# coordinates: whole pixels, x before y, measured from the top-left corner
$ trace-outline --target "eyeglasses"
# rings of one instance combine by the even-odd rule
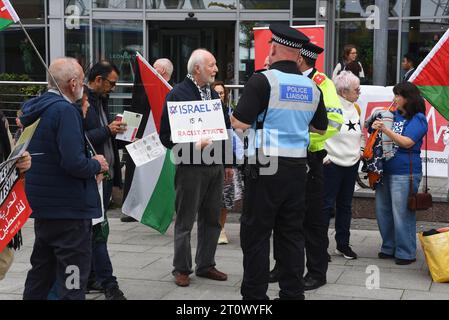
[[[112,81],[108,79],[103,77],[102,79],[108,82],[112,88],[116,86],[117,82],[116,81]]]

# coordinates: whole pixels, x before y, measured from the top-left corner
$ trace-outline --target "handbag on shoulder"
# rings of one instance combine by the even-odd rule
[[[426,157],[425,166],[425,182],[423,188],[423,192],[414,193],[413,188],[413,176],[412,165],[411,152],[409,149],[410,169],[410,185],[408,199],[408,206],[409,210],[413,211],[426,210],[432,207],[432,195],[428,193],[427,172],[427,133],[426,135],[426,144],[425,159]]]

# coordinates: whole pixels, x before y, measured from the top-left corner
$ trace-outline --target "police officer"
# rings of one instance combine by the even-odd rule
[[[270,29],[273,33],[270,50],[270,70],[254,74],[248,81],[236,109],[231,117],[232,126],[236,129],[249,131],[248,140],[248,169],[245,178],[245,192],[240,232],[244,272],[241,293],[244,299],[268,299],[267,293],[269,277],[270,232],[274,231],[276,257],[279,265],[280,275],[279,283],[281,299],[304,299],[303,273],[304,269],[304,241],[303,222],[305,210],[305,200],[307,149],[309,142],[309,130],[324,134],[328,124],[326,112],[320,91],[309,78],[302,76],[297,67],[297,62],[300,57],[299,50],[309,39],[297,30],[284,25],[271,25]]]
[[[327,114],[329,124],[326,132],[323,136],[315,133],[310,133],[310,142],[308,156],[308,161],[309,169],[307,178],[306,195],[306,213],[304,222],[305,240],[305,245],[307,261],[307,273],[305,277],[305,290],[310,290],[318,288],[326,283],[326,275],[329,259],[327,249],[329,242],[327,233],[328,227],[328,219],[322,210],[323,202],[324,183],[323,170],[323,160],[326,155],[324,148],[326,140],[339,132],[343,123],[343,119],[341,103],[333,83],[325,74],[317,71],[315,65],[319,55],[325,50],[309,42],[301,47],[301,58],[298,66],[303,75],[312,79],[322,92]],[[270,273],[270,282],[274,282],[278,281],[279,273],[276,265]]]

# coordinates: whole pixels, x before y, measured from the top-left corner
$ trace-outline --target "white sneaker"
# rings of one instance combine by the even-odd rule
[[[226,234],[224,229],[222,229],[220,233],[219,239],[218,240],[218,244],[228,244],[229,242]]]

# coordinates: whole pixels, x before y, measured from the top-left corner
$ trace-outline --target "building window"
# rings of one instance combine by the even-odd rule
[[[239,65],[234,67],[239,67],[239,84],[245,84],[254,72],[255,55],[254,44],[254,34],[253,27],[268,27],[272,23],[281,23],[289,25],[289,21],[275,21],[271,22],[257,21],[241,21],[240,24],[239,47]],[[295,25],[299,24],[300,22],[295,21]],[[231,73],[235,72],[232,69],[230,72]]]
[[[183,9],[188,10],[194,9],[223,10],[237,10],[236,4],[238,0],[147,0],[147,9],[175,9],[179,10]]]
[[[402,43],[401,50],[401,60],[403,55],[409,52],[418,57],[419,60],[423,60],[440,39],[449,27],[449,23],[436,23],[419,20],[403,20],[402,24],[401,43]],[[401,75],[402,77],[405,71],[401,70]]]
[[[141,9],[143,8],[142,3],[143,0],[93,0],[93,8],[99,8],[120,9]]]
[[[119,68],[120,74],[120,82],[134,82],[134,70],[133,66],[137,52],[143,53],[143,26],[142,21],[108,20],[93,20],[93,61],[108,60],[114,63]]]
[[[79,63],[85,71],[89,68],[90,60],[90,27],[88,19],[79,19],[77,24],[72,25],[65,23],[65,52],[66,56],[74,57]]]
[[[88,16],[90,13],[90,8],[91,0],[65,0],[65,14],[67,15],[80,16]]]
[[[336,18],[367,18],[373,15],[374,6],[376,5],[376,0],[336,0]],[[403,0],[390,0],[388,1],[379,2],[382,4],[387,4],[389,7],[389,16],[394,17],[399,15],[400,10],[400,6]]]
[[[293,17],[296,18],[315,18],[316,14],[316,2],[314,1],[308,1],[294,0],[293,3]]]
[[[290,9],[290,1],[288,0],[240,0],[240,8],[242,9],[251,10],[284,9]]]
[[[419,16],[428,17],[445,16],[449,16],[449,2],[445,0],[444,1],[436,0],[403,0],[403,16]]]
[[[46,24],[45,17],[45,0],[15,0],[11,1],[14,8],[21,20],[23,24]]]
[[[23,31],[20,27],[12,26],[0,32],[0,74],[10,74],[10,80],[39,81],[45,81],[46,79],[45,69],[25,35]],[[45,59],[45,26],[29,26],[24,26],[35,44],[42,57]]]
[[[373,71],[372,69],[373,53],[373,30],[367,29],[364,21],[342,21],[336,23],[336,31],[337,35],[336,42],[336,55],[334,67],[342,60],[344,46],[348,44],[352,44],[356,46],[358,55],[357,60],[361,63],[364,70],[365,78],[362,82],[364,84],[371,84]]]

